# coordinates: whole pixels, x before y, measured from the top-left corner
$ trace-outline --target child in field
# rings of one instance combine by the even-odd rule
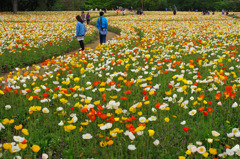
[[[76,36],[80,44],[81,49],[78,51],[84,51],[84,41],[83,43],[85,33],[86,31],[87,30],[82,18],[80,17],[82,16],[77,15],[76,17],[77,21],[76,30]]]

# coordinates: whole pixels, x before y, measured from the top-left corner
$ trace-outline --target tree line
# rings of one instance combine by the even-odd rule
[[[197,11],[208,10],[212,10],[219,11],[223,9],[235,11],[239,11],[240,7],[240,0],[6,0],[1,2],[0,11],[29,11],[63,11],[84,10],[88,10],[97,8],[100,9],[106,8],[107,9],[115,9],[118,7],[129,8],[133,7],[135,9],[142,8],[142,2],[143,4],[143,10],[171,10],[175,8],[180,11],[199,10]]]

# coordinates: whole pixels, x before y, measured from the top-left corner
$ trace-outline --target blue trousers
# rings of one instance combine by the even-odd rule
[[[106,43],[106,35],[103,35],[99,34],[100,38],[100,43],[102,46],[102,43]]]

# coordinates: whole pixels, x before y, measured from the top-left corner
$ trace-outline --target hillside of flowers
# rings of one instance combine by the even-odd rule
[[[180,12],[175,16],[170,12],[146,12],[145,15],[139,16],[135,15],[107,17],[110,26],[121,28],[121,34],[105,44],[81,53],[60,56],[45,60],[41,66],[35,65],[31,68],[17,68],[9,74],[7,78],[0,78],[0,157],[5,158],[106,158],[177,158],[181,159],[190,158],[240,158],[240,128],[239,124],[240,102],[240,56],[239,52],[240,36],[240,21],[219,13],[204,16],[200,13]],[[54,29],[53,25],[49,25],[48,29]]]
[[[42,59],[46,59],[55,56],[60,55],[69,51],[79,48],[79,44],[75,37],[76,20],[75,18],[77,14],[81,15],[81,11],[62,12],[19,12],[18,16],[6,12],[0,13],[0,58],[0,73],[6,72],[6,66],[8,69],[13,69],[16,67],[21,67],[41,62]],[[88,31],[86,35],[85,43],[88,43],[96,38],[97,34],[96,29],[93,25],[87,25]],[[100,14],[97,12],[89,12],[92,18]],[[110,12],[106,15],[111,15],[115,14],[115,12]]]

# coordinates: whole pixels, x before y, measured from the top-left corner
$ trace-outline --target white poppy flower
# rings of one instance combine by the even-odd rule
[[[234,137],[234,133],[227,133],[227,136],[230,138]]]
[[[10,105],[6,105],[5,108],[5,110],[7,110],[11,109],[11,106]]]
[[[188,145],[187,149],[193,153],[197,151],[197,147],[194,145]]]
[[[108,129],[112,128],[112,123],[107,123],[106,125],[106,129]]]
[[[0,124],[0,131],[3,129],[5,129],[4,125],[1,123]]]
[[[240,149],[238,149],[235,151],[237,156],[240,156]]]
[[[57,124],[60,126],[63,126],[64,125],[63,121],[59,121],[61,122]]]
[[[129,130],[128,130],[124,132],[124,135],[128,136],[130,132]]]
[[[11,151],[14,153],[19,152],[21,150],[18,145],[14,145],[13,147],[12,145]]]
[[[194,116],[197,112],[197,110],[191,110],[188,114],[192,116]]]
[[[15,142],[20,142],[20,143],[24,141],[26,139],[24,137],[16,136],[13,137],[13,138]]]
[[[92,135],[88,133],[84,134],[82,136],[83,139],[91,139],[92,137]]]
[[[64,110],[63,109],[62,107],[59,107],[55,110],[60,111]]]
[[[207,138],[208,143],[213,143],[213,139],[209,138],[208,140]]]
[[[140,121],[138,122],[145,123],[146,119],[145,117],[140,117],[139,120]]]
[[[128,149],[131,150],[136,150],[136,149],[135,145],[128,145]]]
[[[45,153],[42,154],[42,159],[48,159],[49,156]]]
[[[150,121],[156,121],[157,117],[156,116],[152,116],[147,119]]]
[[[152,143],[156,146],[160,144],[160,143],[158,139],[157,139]]]
[[[216,131],[212,131],[212,135],[215,137],[221,136],[219,135],[221,134]]]
[[[239,129],[237,128],[233,128],[232,130],[233,131],[231,132],[235,134],[239,132]]]
[[[134,140],[135,138],[134,134],[131,132],[130,131],[128,135],[131,140]]]
[[[144,131],[138,131],[137,134],[138,135],[140,136],[143,135]]]
[[[227,155],[232,156],[234,155],[234,151],[230,149],[226,149],[226,151]]]
[[[179,124],[184,125],[186,124],[186,123],[185,119],[184,121],[183,121]]]
[[[231,150],[235,152],[239,149],[240,149],[240,146],[238,144],[234,146]]]
[[[238,103],[234,102],[232,106],[234,108],[238,107]]]
[[[49,113],[49,109],[45,107],[45,108],[42,109],[42,112],[45,113]]]
[[[203,146],[201,146],[197,148],[197,152],[201,154],[205,153],[206,152],[206,148]]]

